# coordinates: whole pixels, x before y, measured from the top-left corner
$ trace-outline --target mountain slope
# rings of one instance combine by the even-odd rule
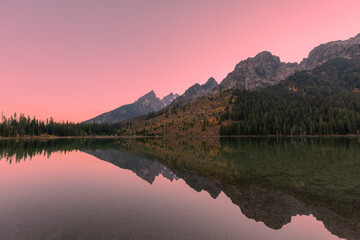
[[[118,134],[123,135],[129,135],[154,136],[158,135],[163,136],[181,136],[188,137],[211,136],[218,136],[220,127],[219,122],[220,116],[225,110],[231,99],[231,92],[222,92],[216,94],[210,95],[194,100],[190,102],[178,105],[170,106],[162,110],[158,113],[152,116],[147,116],[129,120],[130,124],[123,124],[124,127],[119,130]]]
[[[233,135],[316,135],[341,134],[355,134],[360,133],[360,60],[356,59],[350,60],[338,58],[330,61],[310,71],[299,71],[277,85],[253,90],[242,89],[223,91],[171,108],[166,109],[160,114],[148,119],[133,119],[131,128],[121,129],[120,134],[127,135],[146,135],[189,136],[195,137],[204,136]]]
[[[220,135],[299,135],[360,134],[360,96],[359,92],[360,84],[360,59],[356,60],[350,60],[338,58],[329,61],[311,71],[302,71],[294,74],[278,85],[254,91],[238,90],[234,91],[232,97],[233,103],[229,110],[224,113],[221,118],[223,123],[220,130]]]
[[[172,101],[178,97],[178,95],[171,93],[163,98],[162,100],[156,97],[154,91],[152,91],[141,97],[136,101],[134,103],[122,106],[116,109],[98,116],[89,120],[85,121],[85,123],[111,123],[118,122],[123,120],[128,119],[147,114],[151,112],[159,111],[161,109],[169,105]]]

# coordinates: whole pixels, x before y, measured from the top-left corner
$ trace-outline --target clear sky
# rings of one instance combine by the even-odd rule
[[[171,92],[182,94],[187,88],[196,83],[204,83],[211,75],[219,82],[231,71],[238,62],[266,49],[279,56],[282,61],[301,61],[313,47],[332,40],[347,39],[360,33],[360,0],[303,0],[299,1],[285,0],[32,0],[0,0],[0,111],[4,111],[5,115],[20,112],[43,119],[52,116],[58,121],[67,120],[75,122],[86,120],[97,115],[133,101],[153,89],[160,98]]]

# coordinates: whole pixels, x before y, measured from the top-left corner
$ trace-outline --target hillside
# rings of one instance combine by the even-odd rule
[[[310,72],[302,71],[296,73],[278,85],[254,91],[238,90],[234,91],[232,96],[235,100],[231,110],[224,113],[221,118],[224,123],[220,131],[221,135],[295,135],[314,135],[342,134],[358,134],[360,130],[360,96],[359,92],[360,84],[360,60],[333,59]]]
[[[131,104],[124,105],[120,107],[109,112],[107,112],[86,121],[83,123],[115,123],[124,120],[129,119],[150,113],[151,112],[159,111],[172,103],[172,101],[178,97],[178,95],[171,93],[162,99],[157,98],[156,94],[151,90],[150,92],[141,97],[133,103]]]
[[[333,59],[311,71],[299,71],[277,85],[253,90],[228,90],[201,98],[189,103],[169,107],[162,112],[133,120],[131,128],[122,128],[119,134],[130,135],[151,135],[192,136],[240,135],[316,135],[339,134],[358,134],[360,130],[360,60]]]
[[[122,123],[123,127],[118,133],[122,135],[137,135],[154,136],[159,135],[195,137],[196,136],[217,136],[220,128],[219,122],[221,114],[224,113],[226,107],[231,97],[231,92],[223,92],[217,94],[209,95],[193,101],[179,105],[170,106],[157,113],[133,119]]]

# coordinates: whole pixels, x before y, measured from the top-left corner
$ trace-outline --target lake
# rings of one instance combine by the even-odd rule
[[[75,139],[39,140],[0,140],[0,239],[192,239],[339,239],[360,239],[360,138],[253,138],[165,139],[160,138],[128,139]]]

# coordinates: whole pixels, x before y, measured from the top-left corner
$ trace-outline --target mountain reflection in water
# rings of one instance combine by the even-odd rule
[[[360,145],[357,138],[309,138],[305,139],[295,138],[221,138],[204,141],[198,140],[136,139],[85,139],[41,141],[0,141],[0,157],[11,163],[24,161],[38,154],[45,154],[49,156],[54,152],[79,150],[123,169],[129,170],[148,183],[152,184],[157,176],[161,175],[170,181],[183,179],[187,185],[198,192],[205,191],[209,193],[212,198],[216,199],[221,192],[228,196],[247,218],[262,222],[271,229],[280,229],[291,221],[293,216],[300,215],[313,215],[317,220],[321,221],[329,232],[341,238],[349,239],[360,239]]]

